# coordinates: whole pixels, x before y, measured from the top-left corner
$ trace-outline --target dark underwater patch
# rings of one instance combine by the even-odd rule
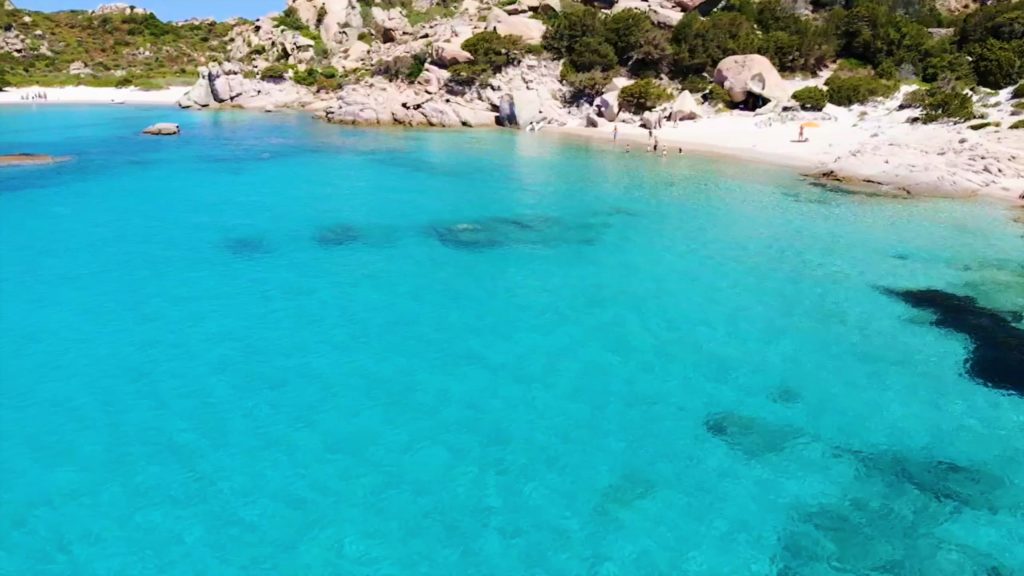
[[[314,236],[314,241],[323,248],[333,248],[343,246],[357,242],[361,239],[361,235],[358,229],[352,226],[343,224],[323,227],[318,229]]]
[[[763,419],[731,412],[721,412],[707,415],[704,421],[704,428],[709,434],[723,442],[733,449],[751,458],[755,458],[781,452],[804,435],[801,431],[792,427],[776,424]]]
[[[272,252],[270,245],[263,237],[241,237],[231,238],[224,241],[223,245],[226,250],[234,256],[246,258],[265,255]]]
[[[995,513],[1008,508],[1015,508],[1021,506],[1021,498],[1015,496],[1016,491],[1007,478],[997,473],[945,460],[920,458],[894,453],[868,453],[848,450],[848,455],[854,459],[865,474],[877,477],[888,483],[909,486],[922,495],[936,502],[957,504],[975,510]]]
[[[456,250],[476,251],[510,247],[550,247],[569,244],[584,245],[594,244],[599,240],[607,227],[607,223],[595,221],[567,222],[557,218],[544,216],[514,218],[508,217],[497,217],[468,222],[433,227],[430,232],[443,245]]]
[[[1024,330],[1013,325],[1005,315],[979,305],[974,298],[934,289],[912,290],[882,289],[886,293],[896,297],[916,309],[930,311],[936,316],[932,323],[936,327],[957,332],[969,338],[972,344],[971,350],[965,364],[967,374],[989,387],[1024,396]]]
[[[798,511],[781,537],[779,551],[773,559],[777,574],[789,576],[817,576],[825,574],[935,576],[1011,576],[1012,572],[1003,564],[986,552],[938,537],[935,530],[947,520],[945,513],[926,502],[898,500],[893,501],[862,497],[851,497],[832,503],[813,506]]]

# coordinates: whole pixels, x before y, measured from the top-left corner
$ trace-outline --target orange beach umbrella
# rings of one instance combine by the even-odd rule
[[[803,128],[817,128],[821,126],[816,122],[810,121],[812,122],[805,122],[800,125]]]

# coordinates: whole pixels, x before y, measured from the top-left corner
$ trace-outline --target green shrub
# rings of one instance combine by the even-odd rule
[[[0,92],[7,88],[11,86],[11,83],[4,68],[0,68]]]
[[[490,72],[498,72],[506,66],[516,64],[522,57],[524,49],[522,40],[515,36],[502,36],[493,31],[486,31],[474,35],[463,42],[461,47],[474,57],[474,63],[488,68]]]
[[[545,50],[558,58],[567,58],[575,52],[580,42],[588,38],[603,38],[604,30],[600,12],[592,8],[573,3],[566,5],[560,13],[551,20],[544,34],[542,44]]]
[[[260,78],[266,80],[278,80],[283,79],[286,77],[288,70],[285,66],[278,64],[271,64],[260,71]]]
[[[705,75],[694,75],[682,79],[679,83],[682,90],[689,91],[693,94],[700,94],[706,92],[710,87],[711,82]]]
[[[297,70],[293,73],[292,80],[298,84],[305,86],[314,86],[319,78],[319,73],[314,67],[308,67],[304,70]]]
[[[973,99],[970,95],[961,90],[954,88],[933,87],[926,90],[924,96],[922,121],[926,123],[948,120],[959,122],[967,121],[975,118]]]
[[[1024,100],[1018,100],[1020,101],[1016,101],[1011,104],[1011,108],[1016,111],[1018,110],[1020,111],[1024,111]]]
[[[492,74],[491,69],[485,65],[473,62],[455,64],[447,69],[450,74],[448,82],[454,86],[469,87],[475,86],[479,81],[489,78]]]
[[[307,25],[300,18],[297,10],[292,6],[288,6],[281,14],[274,19],[275,24],[282,27],[300,32],[308,29]]]
[[[912,108],[923,108],[929,98],[927,96],[928,90],[919,88],[905,94],[899,106],[900,111],[901,110]]]
[[[673,67],[675,76],[681,78],[712,71],[722,59],[730,55],[755,53],[760,45],[760,38],[754,24],[741,14],[732,12],[716,12],[707,18],[702,18],[695,12],[691,12],[682,18],[673,30],[671,41],[674,48],[674,56]]]
[[[824,89],[814,86],[808,86],[795,91],[792,95],[793,100],[799,104],[802,110],[813,111],[821,111],[828,102],[828,97]]]
[[[828,102],[838,106],[848,106],[865,103],[873,99],[886,97],[892,95],[897,89],[896,83],[882,80],[871,76],[843,76],[833,75],[826,81]]]
[[[723,87],[715,83],[712,83],[706,95],[706,99],[709,103],[721,105],[727,107],[732,107],[734,104],[728,91]]]
[[[986,128],[993,127],[1000,127],[1002,122],[994,121],[989,121],[987,122],[983,122],[967,126],[967,128],[974,131],[978,131]]]
[[[972,59],[972,64],[978,83],[982,86],[993,89],[999,89],[1007,87],[1020,80],[1021,71],[1024,67],[1020,59],[1009,43],[989,39],[982,43],[973,46],[970,52]]]
[[[594,70],[586,72],[576,72],[567,62],[562,68],[560,76],[562,81],[569,87],[570,91],[568,98],[569,102],[577,102],[582,101],[591,102],[597,97],[603,94],[605,88],[612,79],[612,74],[599,70]]]
[[[668,91],[652,79],[641,79],[622,89],[619,94],[619,104],[624,110],[636,113],[642,113],[652,109],[670,100],[672,96]]]
[[[1013,123],[1009,126],[1009,129],[1017,130],[1018,129],[1024,129],[1024,119],[1020,120],[1018,120]]]
[[[423,70],[427,59],[425,53],[418,53],[411,56],[403,54],[390,59],[377,62],[374,67],[373,73],[378,76],[382,76],[392,81],[398,81],[403,80],[407,82],[413,82],[419,77]]]
[[[605,19],[603,23],[604,41],[612,48],[617,59],[623,64],[627,64],[632,58],[634,54],[644,46],[645,37],[653,30],[654,26],[647,14],[635,9],[627,9],[611,15]]]
[[[1011,94],[1011,99],[1024,99],[1024,82],[1021,82],[1014,88]]]
[[[616,67],[618,62],[615,52],[609,44],[599,38],[584,38],[575,48],[565,61],[575,70],[582,72],[587,72],[596,70],[607,71]]]

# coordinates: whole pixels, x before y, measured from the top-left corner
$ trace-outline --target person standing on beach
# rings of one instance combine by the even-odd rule
[[[617,143],[618,131],[618,127],[616,123],[613,128],[613,143]]]
[[[648,130],[649,142],[653,137],[653,128],[649,128]]]

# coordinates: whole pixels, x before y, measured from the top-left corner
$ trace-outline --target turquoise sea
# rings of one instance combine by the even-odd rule
[[[988,386],[967,370],[972,341],[883,289],[936,289],[965,296],[1019,324],[1024,307],[1024,227],[1006,207],[982,201],[905,201],[857,196],[812,186],[787,171],[729,161],[616,153],[609,146],[504,131],[369,131],[325,125],[297,114],[188,113],[156,108],[0,108],[0,153],[27,151],[75,157],[65,165],[0,170],[0,574],[16,576],[161,575],[411,575],[1010,576],[1024,573],[1024,397]],[[138,131],[157,120],[183,124],[178,138],[143,137]]]

